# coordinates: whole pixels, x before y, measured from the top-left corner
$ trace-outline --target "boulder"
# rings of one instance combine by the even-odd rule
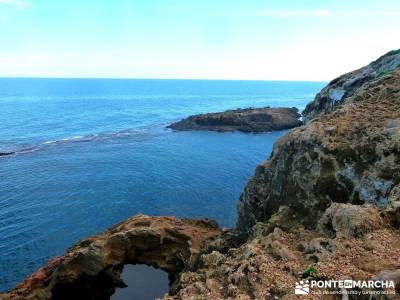
[[[319,221],[317,228],[318,232],[334,237],[343,237],[349,239],[362,236],[367,233],[382,227],[383,225],[383,221],[377,208],[371,205],[362,205],[364,206],[339,203],[333,203],[325,212]]]

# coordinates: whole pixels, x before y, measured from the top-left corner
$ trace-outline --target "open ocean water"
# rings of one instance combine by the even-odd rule
[[[82,238],[97,233],[118,222],[138,213],[196,218],[207,217],[217,220],[223,228],[233,226],[236,219],[236,202],[248,178],[252,175],[257,164],[269,156],[273,144],[284,132],[257,134],[202,132],[174,132],[164,127],[170,123],[193,114],[237,108],[271,106],[297,107],[301,110],[325,84],[308,82],[173,80],[54,79],[4,79],[0,80],[0,151],[17,151],[16,155],[0,157],[0,292],[10,288],[34,271],[53,256],[63,254],[67,248]]]

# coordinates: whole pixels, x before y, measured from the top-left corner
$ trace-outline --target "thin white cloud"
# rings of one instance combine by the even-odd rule
[[[392,10],[394,11],[386,10],[352,10],[350,11],[336,11],[332,12],[332,16],[339,17],[353,18],[354,17],[367,17],[371,18],[384,17],[399,17],[400,15],[400,11],[398,10]]]
[[[6,5],[13,6],[19,8],[24,8],[29,7],[33,4],[32,3],[24,0],[0,0],[0,5]]]
[[[371,17],[399,17],[400,15],[400,10],[394,10],[392,11],[360,11],[359,10],[358,15],[362,16]],[[355,14],[357,15],[357,11]]]
[[[320,18],[333,17],[342,17],[346,18],[359,17],[400,17],[400,10],[389,11],[387,10],[376,10],[372,11],[368,10],[342,11],[335,11],[324,9],[317,9],[313,10],[276,10],[255,12],[250,14],[252,16],[268,17],[275,18],[289,18],[312,17]]]
[[[332,14],[330,10],[322,9],[317,9],[315,10],[280,10],[268,11],[258,12],[253,15],[260,16],[268,17],[281,18],[302,17],[328,17]]]

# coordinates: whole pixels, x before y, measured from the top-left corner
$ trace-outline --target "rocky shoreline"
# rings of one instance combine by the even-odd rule
[[[341,289],[315,289],[305,299],[400,299],[400,51],[392,51],[366,67],[331,82],[304,111],[306,125],[292,130],[276,142],[270,158],[258,166],[254,175],[246,185],[238,203],[238,223],[233,230],[220,230],[215,222],[208,220],[180,220],[173,217],[151,217],[140,215],[119,224],[99,235],[85,239],[67,251],[63,257],[55,258],[11,291],[0,295],[0,299],[108,299],[115,287],[123,285],[119,277],[124,264],[147,264],[164,269],[170,274],[171,290],[163,299],[299,299],[294,293],[295,283],[302,279],[329,280],[391,280],[396,287],[377,291],[381,294],[370,295],[365,288],[352,289],[353,295],[340,295]],[[332,95],[339,82],[345,91],[339,102],[323,95]]]
[[[169,128],[182,131],[187,130],[203,130],[223,132],[235,131],[248,132],[266,132],[289,129],[303,125],[299,119],[301,116],[299,113],[297,108],[274,108],[266,107],[264,108],[252,108],[229,110],[223,112],[202,114],[191,116],[166,127]]]
[[[143,215],[138,215],[113,227],[99,235],[90,237],[81,241],[68,250],[64,256],[54,258],[7,294],[0,295],[0,299],[109,299],[117,287],[125,287],[120,277],[124,264],[145,264],[160,268],[168,272],[172,285],[176,280],[178,274],[183,270],[190,270],[195,268],[201,250],[205,243],[220,235],[221,231],[215,221],[205,220],[180,220],[174,217],[151,217]]]

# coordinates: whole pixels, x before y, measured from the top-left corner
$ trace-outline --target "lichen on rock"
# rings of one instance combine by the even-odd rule
[[[317,231],[329,236],[350,238],[361,237],[367,233],[383,227],[384,222],[377,208],[371,205],[356,205],[340,203],[333,203],[324,213],[320,219],[317,226]]]
[[[303,119],[307,122],[320,115],[331,112],[340,105],[349,101],[349,98],[355,94],[360,87],[388,74],[395,69],[400,67],[400,50],[395,50],[389,52],[363,68],[347,73],[333,80],[316,96],[315,100],[308,104],[303,112]]]

